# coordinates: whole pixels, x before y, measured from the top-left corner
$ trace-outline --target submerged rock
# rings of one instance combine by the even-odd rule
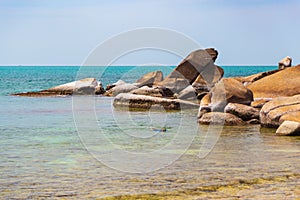
[[[145,109],[147,110],[151,108],[152,109],[156,109],[154,108],[161,109],[162,107],[166,110],[172,110],[193,109],[198,109],[199,105],[190,102],[177,99],[168,99],[164,98],[156,97],[141,95],[130,94],[126,93],[123,93],[116,96],[113,103],[114,107],[118,108],[135,109]]]
[[[205,125],[213,124],[218,125],[233,126],[244,125],[245,123],[243,120],[238,117],[234,115],[229,113],[215,112],[208,112],[210,113],[206,113],[197,121],[201,124],[207,124]]]
[[[271,101],[265,104],[262,108],[260,112],[260,121],[262,125],[262,126],[269,127],[277,127],[285,120],[291,120],[293,117],[293,120],[298,121],[300,122],[300,114],[299,116],[300,108],[300,95],[296,95],[292,97],[281,97],[275,98]]]
[[[300,136],[300,122],[288,121],[284,121],[279,127],[276,132],[277,135],[286,136]]]
[[[47,96],[68,95],[75,95],[73,94],[80,95],[94,95],[103,94],[105,91],[101,83],[99,82],[94,78],[86,78],[84,79],[68,83],[50,88],[49,89],[36,92],[31,92],[14,94],[12,95],[19,96]]]
[[[156,72],[151,72],[144,75],[136,81],[136,85],[139,87],[141,87],[146,86],[151,87],[155,84],[157,84],[157,83],[162,81],[163,79],[163,73],[160,71],[154,71]]]
[[[251,85],[246,86],[253,92],[254,98],[272,98],[288,96],[293,96],[299,94],[300,94],[300,65],[297,66],[288,68],[287,68],[271,75],[265,77],[250,84]]]

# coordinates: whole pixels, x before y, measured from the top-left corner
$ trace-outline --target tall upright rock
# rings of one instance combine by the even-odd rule
[[[214,63],[217,58],[218,54],[217,50],[213,49],[214,48],[211,48],[203,50],[202,49],[194,51],[187,56],[165,79],[161,82],[157,84],[169,88],[175,92],[178,92],[182,90],[193,83],[202,72],[205,71],[205,74],[202,74],[203,77],[209,76],[213,76],[214,72],[216,71],[216,67]]]

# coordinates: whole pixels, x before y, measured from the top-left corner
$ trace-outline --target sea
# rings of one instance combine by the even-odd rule
[[[70,66],[0,66],[0,199],[96,199],[129,195],[157,194],[166,195],[176,194],[178,198],[185,195],[187,199],[300,199],[300,137],[275,137],[275,129],[263,129],[258,125],[236,127],[197,125],[197,110],[167,112],[163,109],[143,111],[118,110],[112,106],[113,98],[100,96],[76,97],[22,97],[9,95],[16,93],[42,90],[82,78],[95,77],[105,86],[120,80],[133,84],[143,74],[160,69],[166,77],[175,67],[173,66],[116,66],[102,67]],[[245,76],[278,68],[275,66],[223,66],[225,77]],[[166,132],[161,131],[162,127],[166,128]]]

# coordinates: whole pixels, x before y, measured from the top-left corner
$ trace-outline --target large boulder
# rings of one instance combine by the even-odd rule
[[[204,50],[200,49],[192,52],[175,68],[167,78],[184,78],[189,81],[190,84],[192,84],[200,73],[207,67],[215,66],[213,64],[216,58],[217,58],[218,52],[214,49],[208,49]]]
[[[300,109],[300,95],[296,95],[292,97],[281,97],[275,98],[271,101],[265,104],[262,108],[260,112],[260,121],[262,125],[262,126],[269,127],[278,127],[283,121],[288,120],[299,121],[300,123],[300,113],[299,115]]]
[[[240,118],[245,121],[248,121],[254,119],[259,119],[259,110],[250,106],[245,105],[241,104],[233,103],[229,103],[225,108],[225,112],[228,113],[232,114],[239,117]]]
[[[198,50],[194,51],[187,56],[162,82],[158,83],[158,85],[161,85],[167,87],[172,87],[172,85],[177,85],[177,87],[173,87],[172,90],[177,93],[181,90],[192,84],[203,70],[207,68],[213,68],[215,67],[214,62],[217,58],[218,52],[214,49],[210,49],[202,50]],[[176,82],[180,82],[181,83],[176,83]]]
[[[276,132],[277,135],[284,136],[300,136],[300,122],[288,121],[284,121],[279,127]]]
[[[211,110],[209,111],[223,112],[225,107],[228,103],[236,103],[248,105],[253,101],[253,96],[251,91],[245,87],[242,83],[238,81],[233,78],[222,78],[207,95],[203,97],[200,103],[200,112],[204,111],[203,110],[207,111]]]
[[[214,85],[222,78],[224,74],[224,70],[220,67],[215,65],[215,66],[208,68],[205,69],[201,72],[193,83],[192,85],[198,93],[207,92],[209,92]]]
[[[139,87],[146,86],[151,87],[155,84],[162,81],[163,79],[163,73],[160,71],[153,71],[155,72],[151,72],[144,75],[136,81],[136,85]]]
[[[14,94],[12,95],[21,96],[47,96],[66,95],[75,95],[73,94],[80,95],[94,95],[103,94],[105,91],[100,82],[99,82],[94,78],[86,78],[84,79],[75,81],[57,86],[44,90],[36,92],[31,92]]]
[[[190,102],[177,99],[169,99],[156,97],[141,95],[130,94],[126,93],[123,93],[116,96],[113,103],[114,107],[119,108],[123,108],[131,110],[132,109],[145,109],[147,110],[151,108],[152,109],[156,109],[154,108],[161,109],[162,107],[166,110],[172,110],[193,109],[198,109],[199,105]]]
[[[153,87],[143,86],[143,87],[133,90],[129,93],[139,95],[145,95],[149,96],[158,97],[170,98],[174,97],[174,93],[169,89],[161,86],[159,87]]]
[[[238,117],[234,115],[229,113],[215,112],[208,112],[210,113],[205,113],[198,121],[198,123],[203,124],[210,125],[208,124],[220,125],[231,126],[235,126],[244,125],[245,123],[243,120]]]
[[[278,69],[284,69],[288,67],[291,67],[292,63],[292,58],[288,56],[284,58],[280,61],[279,61],[278,65]]]
[[[287,68],[276,73],[272,74],[254,82],[247,86],[248,88],[249,89],[253,92],[254,98],[272,98],[286,96],[293,96],[299,94],[300,94],[300,65],[297,65],[299,66]]]

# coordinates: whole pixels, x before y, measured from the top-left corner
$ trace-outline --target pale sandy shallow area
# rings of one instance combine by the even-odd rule
[[[300,137],[279,137],[274,135],[275,130],[261,129],[258,125],[239,127],[224,127],[219,139],[208,156],[201,159],[197,156],[202,139],[197,136],[187,152],[178,160],[174,162],[169,166],[154,172],[143,174],[133,174],[116,171],[104,165],[93,157],[83,146],[74,127],[70,100],[66,98],[52,98],[42,100],[36,99],[21,99],[27,105],[17,103],[13,104],[14,108],[8,103],[3,106],[1,120],[6,122],[7,126],[0,126],[1,132],[0,146],[4,150],[0,152],[0,199],[99,199],[104,198],[127,199],[296,199],[300,197],[299,191],[300,173],[299,165],[300,147]],[[154,142],[149,140],[148,146],[163,145],[173,137],[177,113],[170,113],[167,132],[154,138]],[[114,141],[123,141],[124,137],[115,132],[114,125],[106,116],[103,123]],[[145,128],[148,123],[146,119],[148,113],[131,113],[132,119],[140,119],[139,125]],[[101,108],[99,114],[104,114],[111,105],[101,98],[97,104]],[[139,143],[132,144],[127,141],[124,145],[129,148],[137,148]],[[188,124],[197,123],[192,113],[190,119],[186,117]],[[174,149],[170,154],[181,154],[183,149]],[[133,127],[124,125],[123,129],[138,131]],[[100,132],[90,132],[92,138]],[[19,99],[10,97],[5,99],[18,101]],[[183,131],[182,135],[191,133],[188,131]],[[103,144],[98,146],[101,153]]]
[[[200,159],[196,156],[198,145],[194,144],[180,159],[168,167],[152,173],[144,174],[135,174],[121,173],[106,167],[90,156],[78,149],[73,149],[73,153],[77,152],[76,163],[68,163],[68,161],[62,161],[56,163],[40,165],[38,170],[32,172],[29,166],[29,170],[15,177],[9,176],[9,181],[5,181],[6,174],[1,179],[1,199],[8,199],[133,199],[300,199],[300,179],[299,158],[300,152],[299,147],[300,143],[299,138],[275,137],[271,133],[265,132],[261,133],[253,131],[260,129],[256,126],[238,128],[226,127],[212,152],[204,159]],[[18,166],[14,170],[18,170]]]

